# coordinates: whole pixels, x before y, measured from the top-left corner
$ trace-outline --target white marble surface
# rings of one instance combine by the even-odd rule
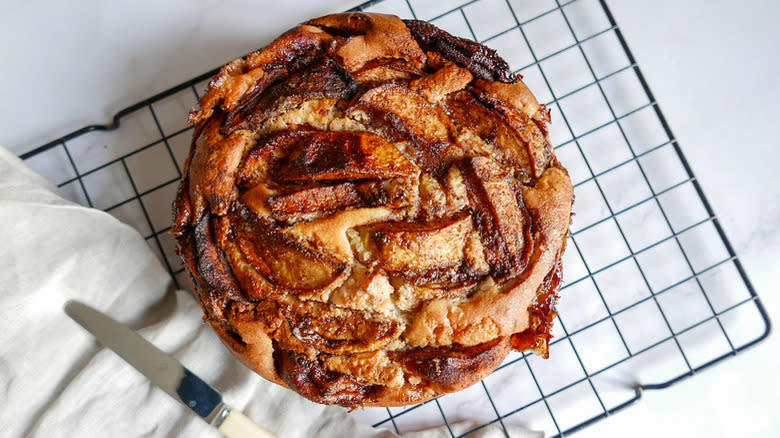
[[[727,2],[715,1],[629,0],[609,3],[682,147],[755,286],[773,316],[780,314],[777,281],[780,277],[780,236],[774,229],[780,221],[780,183],[776,174],[780,161],[778,117],[780,113],[780,63],[774,53],[780,44],[780,6],[774,1]],[[192,2],[103,2],[97,1],[0,3],[0,95],[6,103],[0,107],[0,142],[18,154],[88,123],[105,122],[116,110],[169,87],[260,46],[292,24],[311,16],[349,8],[357,1],[294,1],[295,7],[280,8],[277,2],[205,1]],[[774,336],[756,348],[670,389],[646,395],[639,404],[582,432],[577,436],[656,436],[663,434],[695,436],[778,436],[780,424],[775,407],[780,405],[780,384],[775,372],[780,366],[780,341]],[[466,396],[462,405],[454,398],[441,404],[455,416],[481,415],[483,405]],[[485,381],[491,392],[506,398],[507,405],[525,397],[524,393],[500,395],[501,375]],[[594,205],[586,214],[604,215],[603,207]],[[577,202],[584,203],[586,186]]]
[[[780,3],[771,0],[739,2],[697,0],[682,2],[667,0],[639,1],[609,1],[619,25],[623,30],[691,165],[754,285],[776,323],[780,310],[777,282],[780,278],[780,234],[775,230],[780,221],[780,181],[778,177],[780,125],[780,62],[775,54],[780,43],[780,31],[776,24],[780,16]],[[629,430],[637,437],[662,436],[752,436],[771,437],[780,434],[780,421],[775,408],[780,402],[780,382],[775,372],[780,366],[780,339],[776,333],[755,349],[676,386],[656,393],[647,393],[639,404],[579,434],[583,437],[618,436]]]

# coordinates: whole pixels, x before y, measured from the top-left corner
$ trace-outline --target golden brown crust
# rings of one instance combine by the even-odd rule
[[[465,88],[472,80],[473,76],[467,69],[459,67],[455,64],[451,62],[446,62],[440,69],[431,74],[427,75],[415,80],[410,83],[410,89],[419,93],[432,103],[437,103],[444,97],[451,93]]]
[[[340,58],[342,64],[348,71],[354,71],[365,65],[368,61],[386,58],[403,59],[421,67],[426,60],[426,56],[414,40],[406,25],[396,16],[380,14],[348,13],[330,15],[311,20],[307,24],[318,26],[326,30],[350,34],[345,39],[339,40],[331,49],[334,55]]]
[[[174,209],[174,235],[207,321],[237,358],[258,373],[317,402],[350,406],[395,406],[419,402],[472,385],[496,368],[512,347],[546,354],[573,194],[568,174],[556,160],[547,136],[548,112],[490,48],[446,34],[428,23],[375,14],[353,13],[320,17],[290,30],[264,49],[224,66],[189,119],[197,128]]]

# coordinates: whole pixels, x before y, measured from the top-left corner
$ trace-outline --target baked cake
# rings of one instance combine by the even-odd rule
[[[376,14],[350,13],[323,16],[291,29],[265,48],[224,66],[189,117],[195,133],[174,208],[174,234],[207,322],[236,356],[257,373],[316,402],[354,407],[408,405],[471,386],[494,370],[512,349],[531,350],[546,356],[573,196],[570,177],[556,158],[548,137],[549,113],[493,49],[451,35],[426,22]]]

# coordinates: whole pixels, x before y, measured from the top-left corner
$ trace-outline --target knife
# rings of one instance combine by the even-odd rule
[[[217,428],[222,435],[229,438],[275,438],[273,434],[256,424],[242,413],[233,409],[223,402],[221,394],[194,374],[173,357],[163,352],[132,330],[93,308],[77,301],[68,301],[65,306],[65,313],[91,333],[102,343],[121,357],[171,396],[189,408],[208,423]]]

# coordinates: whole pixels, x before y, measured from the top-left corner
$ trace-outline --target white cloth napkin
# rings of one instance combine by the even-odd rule
[[[361,424],[343,409],[315,404],[254,374],[232,357],[202,320],[200,308],[188,292],[173,290],[170,278],[139,233],[104,212],[75,205],[53,193],[57,189],[9,152],[0,147],[0,243],[2,249],[0,279],[0,436],[81,437],[100,436],[137,437],[217,437],[218,433],[153,385],[117,356],[106,349],[63,313],[63,305],[67,299],[78,299],[101,310],[133,328],[164,351],[172,353],[190,369],[221,392],[225,400],[280,437],[391,437],[391,432]],[[446,429],[440,428],[408,434],[420,438],[450,436]],[[471,436],[484,437],[505,436],[500,428],[492,425]],[[510,436],[542,436],[513,427]]]

